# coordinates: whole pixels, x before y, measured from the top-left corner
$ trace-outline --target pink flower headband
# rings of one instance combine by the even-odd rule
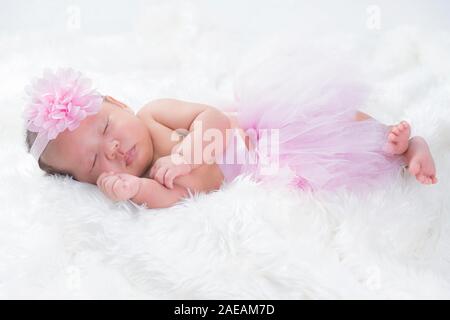
[[[66,129],[73,131],[79,126],[81,121],[90,115],[96,114],[100,109],[103,97],[91,88],[91,82],[88,78],[83,78],[81,73],[70,69],[58,69],[56,74],[49,70],[45,70],[42,78],[34,80],[31,86],[27,86],[25,90],[30,99],[24,112],[23,116],[27,122],[26,127],[29,131],[38,133],[36,138],[29,152],[38,160],[48,143]]]

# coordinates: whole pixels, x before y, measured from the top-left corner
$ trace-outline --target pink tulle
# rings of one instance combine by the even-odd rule
[[[267,61],[237,78],[235,85],[235,100],[232,107],[237,112],[239,123],[244,130],[279,129],[278,159],[280,168],[288,168],[293,171],[292,184],[302,189],[319,190],[334,190],[342,187],[355,190],[371,185],[398,173],[403,161],[402,157],[387,154],[382,150],[387,140],[388,127],[375,120],[355,121],[356,111],[362,106],[368,95],[368,90],[350,66],[342,61],[330,63],[313,63],[304,57],[291,55],[280,57],[275,61]],[[259,180],[272,181],[278,179],[278,172],[271,174],[261,174],[261,164],[244,166],[239,173],[251,173]],[[266,143],[269,151],[272,141],[265,136],[258,136],[252,140],[255,145]],[[238,173],[233,171],[233,175],[226,175],[227,180],[233,179]]]

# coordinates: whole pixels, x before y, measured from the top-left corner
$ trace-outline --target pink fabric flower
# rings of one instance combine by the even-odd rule
[[[25,90],[30,98],[29,102],[24,113],[24,117],[27,123],[26,127],[30,131],[39,133],[36,139],[30,152],[38,159],[41,154],[50,140],[55,139],[57,135],[67,129],[71,131],[75,130],[86,117],[97,113],[100,109],[103,97],[91,88],[91,82],[88,78],[83,78],[81,73],[70,69],[58,69],[56,74],[49,70],[45,70],[42,78],[36,79],[31,86],[27,86]]]

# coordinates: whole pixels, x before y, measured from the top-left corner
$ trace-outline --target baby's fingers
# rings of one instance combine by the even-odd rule
[[[159,169],[161,169],[161,167],[159,163],[155,163],[151,168],[149,174],[149,178],[152,179],[156,179],[155,176]]]
[[[111,179],[115,176],[110,175],[109,176],[105,176],[100,182],[100,186],[104,189],[107,190],[109,184],[110,186]]]
[[[168,188],[173,189],[173,180],[179,175],[177,172],[176,168],[172,168],[168,170],[167,170],[165,175],[164,178],[165,186]]]
[[[117,199],[117,194],[115,193],[114,186],[116,183],[121,181],[119,177],[115,175],[113,175],[105,178],[105,181],[103,186],[105,191],[107,195],[111,197],[115,200]]]
[[[162,167],[158,169],[158,170],[155,174],[154,180],[158,181],[160,184],[164,185],[164,178],[168,168]]]
[[[111,171],[110,172],[106,172],[106,171],[102,173],[101,173],[97,179],[96,183],[99,187],[100,186],[106,177],[111,175],[115,173]]]
[[[125,181],[124,181],[119,178],[114,182],[112,186],[112,190],[117,200],[121,201],[129,199],[127,197],[130,190],[129,188],[129,184]]]
[[[186,174],[189,173],[189,169],[188,171],[185,166],[181,165],[169,169],[166,173],[164,180],[165,184],[168,188],[173,189],[173,183],[174,179],[178,177]]]

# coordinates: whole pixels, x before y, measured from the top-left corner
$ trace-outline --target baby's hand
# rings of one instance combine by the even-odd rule
[[[97,178],[97,185],[104,194],[108,197],[114,201],[124,201],[133,198],[139,191],[141,182],[141,178],[129,174],[123,173],[104,172]]]
[[[189,174],[192,170],[192,166],[183,159],[181,155],[176,154],[172,154],[167,156],[159,158],[155,163],[151,169],[149,174],[149,178],[153,179],[164,185],[168,188],[173,189],[173,182],[176,177]]]

